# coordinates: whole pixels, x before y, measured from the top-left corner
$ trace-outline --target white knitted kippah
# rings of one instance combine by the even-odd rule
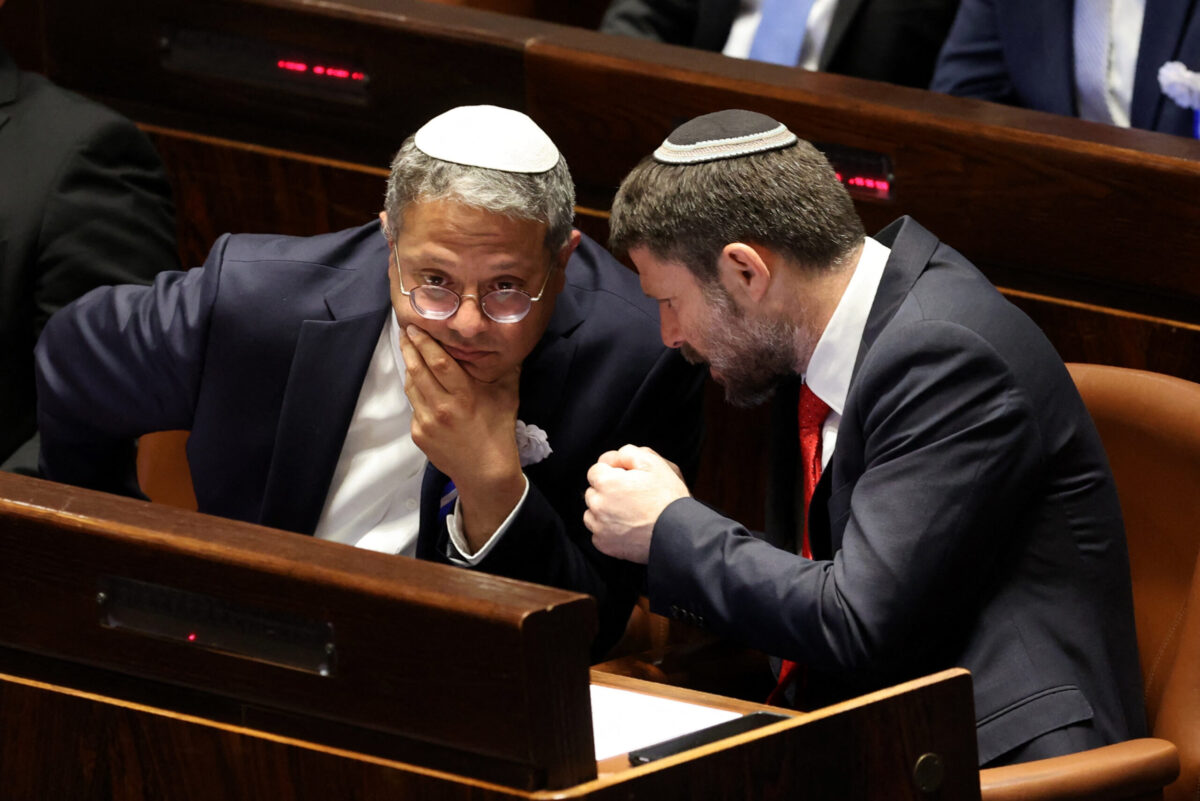
[[[738,157],[787,147],[797,142],[797,137],[784,125],[766,115],[748,110],[733,109],[702,115],[676,128],[653,154],[656,161],[671,164],[691,164]]]
[[[509,109],[488,105],[456,107],[433,118],[416,132],[414,142],[417,148],[431,157],[444,161],[516,173],[543,173],[554,167],[559,158],[559,151],[544,131],[525,114]]]

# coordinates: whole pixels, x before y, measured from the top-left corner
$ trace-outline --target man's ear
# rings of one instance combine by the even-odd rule
[[[580,244],[582,235],[579,230],[573,229],[570,234],[567,244],[561,249],[554,264],[556,274],[552,280],[560,291],[565,283],[565,269],[570,258]]]
[[[378,216],[381,224],[382,230],[389,243],[389,247],[391,244],[391,233],[388,224],[388,217],[386,211],[381,211]]]
[[[765,296],[771,284],[772,272],[763,252],[756,247],[746,243],[734,242],[725,246],[718,258],[718,277],[728,292],[735,297],[754,303],[760,303]]]
[[[567,243],[560,252],[557,266],[564,267],[571,256],[581,243],[582,233],[576,229],[572,229]]]

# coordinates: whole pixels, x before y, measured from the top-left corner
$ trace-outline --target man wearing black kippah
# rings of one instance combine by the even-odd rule
[[[1134,633],[1128,559],[1115,487],[1097,433],[1061,360],[1042,333],[964,258],[908,217],[867,238],[848,194],[822,155],[775,120],[750,112],[725,110],[685,123],[625,179],[615,200],[611,224],[613,249],[627,252],[639,269],[643,291],[658,302],[664,343],[706,363],[733,404],[753,404],[774,396],[774,438],[766,533],[754,535],[693,499],[671,464],[649,449],[630,445],[604,455],[590,471],[585,522],[601,552],[646,564],[652,610],[693,621],[778,657],[779,685],[771,700],[811,707],[957,665],[973,673],[980,764],[999,765],[1063,754],[1143,735],[1146,729]]]

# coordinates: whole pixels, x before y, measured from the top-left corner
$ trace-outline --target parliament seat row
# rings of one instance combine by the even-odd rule
[[[810,73],[481,10],[412,0],[340,0],[317,5],[293,0],[117,0],[111,10],[78,0],[40,0],[41,16],[28,22],[41,36],[40,59],[55,80],[110,103],[146,125],[172,174],[179,214],[183,263],[199,264],[213,241],[225,231],[265,231],[305,235],[359,224],[378,212],[386,163],[402,138],[444,108],[463,103],[495,103],[525,110],[560,144],[578,184],[580,228],[603,242],[607,234],[607,208],[621,177],[675,125],[690,116],[723,107],[750,107],[772,114],[826,149],[846,176],[869,231],[908,213],[979,265],[1010,299],[1034,318],[1066,360],[1119,365],[1200,380],[1200,274],[1186,255],[1200,251],[1200,143],[1163,134],[1130,130],[834,75]],[[765,452],[766,415],[725,408],[718,388],[709,387],[706,451],[696,491],[754,528],[760,526],[765,467],[754,461],[737,470],[723,469],[724,454]],[[331,88],[279,73],[272,58],[284,53],[362,67],[363,85]],[[111,13],[129,21],[119,27],[104,24]]]
[[[678,123],[697,114],[728,107],[749,107],[771,114],[827,150],[844,175],[869,230],[907,213],[969,257],[1046,328],[1066,359],[1146,369],[1200,379],[1200,277],[1188,257],[1200,244],[1200,143],[1184,138],[1099,124],[837,75],[813,73],[461,6],[410,0],[339,0],[317,4],[291,0],[118,0],[102,9],[82,0],[39,0],[23,50],[62,85],[96,96],[144,124],[383,169],[402,138],[435,114],[459,103],[498,103],[526,111],[548,131],[566,155],[578,185],[582,222],[602,238],[606,210],[622,176]],[[277,63],[342,63],[361,79],[336,81],[278,68]],[[319,223],[321,186],[293,185],[295,214],[312,207],[305,224]],[[186,222],[206,229],[185,255],[190,264],[222,229],[220,215]]]
[[[114,734],[123,758],[144,760],[156,782],[182,746],[224,763],[227,773],[211,778],[261,788],[263,763],[282,762],[329,781],[359,781],[366,789],[434,786],[434,797],[518,797],[540,786],[575,787],[568,797],[656,798],[686,787],[685,797],[734,797],[729,783],[711,785],[716,762],[672,761],[673,774],[632,772],[613,762],[594,767],[577,724],[587,718],[578,692],[586,662],[589,602],[579,596],[446,567],[390,558],[254,526],[13,476],[0,475],[0,590],[6,608],[27,610],[0,623],[0,714],[37,722],[36,764],[22,772],[31,799],[46,788],[119,787],[113,798],[143,799],[146,778],[54,770],[67,753],[98,748]],[[1200,787],[1200,715],[1195,688],[1200,681],[1200,538],[1194,526],[1200,507],[1194,488],[1200,479],[1200,386],[1174,377],[1104,366],[1072,364],[1070,370],[1102,435],[1126,516],[1148,719],[1154,737],[1049,760],[979,772],[983,799],[1193,798]],[[948,676],[813,713],[837,731],[839,752],[815,761],[811,749],[830,733],[819,726],[757,749],[746,741],[721,757],[744,767],[784,759],[783,781],[797,782],[796,765],[838,763],[825,778],[849,797],[877,797],[841,770],[880,728],[898,724],[918,741],[933,736],[939,744],[973,742],[972,715]],[[234,648],[193,643],[186,624],[210,627],[215,619],[289,624],[284,649],[248,635]],[[28,738],[11,726],[0,740],[0,767],[29,760]],[[872,770],[898,775],[913,753],[889,741]],[[645,689],[613,675],[621,666],[601,665],[591,681]],[[756,705],[681,692],[686,697],[745,711]],[[783,797],[785,785],[746,788],[747,797]],[[306,647],[305,627],[318,620],[318,648]],[[959,773],[974,752],[945,756]],[[439,783],[413,762],[445,773]],[[290,797],[314,797],[287,785]],[[471,658],[480,641],[487,659]]]
[[[845,78],[740,62],[649,42],[633,42],[535,20],[408,0],[344,0],[317,5],[296,0],[120,0],[103,8],[78,0],[41,0],[23,53],[63,84],[105,100],[143,123],[164,156],[176,191],[184,262],[197,265],[216,236],[230,229],[309,234],[358,224],[378,211],[387,160],[401,139],[434,113],[459,103],[491,102],[523,109],[543,125],[564,151],[579,185],[581,228],[603,239],[607,208],[619,179],[679,121],[718,107],[749,107],[770,113],[877,183],[850,187],[869,230],[909,213],[975,262],[1045,329],[1063,356],[1200,380],[1200,278],[1188,257],[1200,244],[1200,143]],[[1089,399],[1116,472],[1130,531],[1141,654],[1153,731],[1178,745],[1183,764],[1182,797],[1194,791],[1196,772],[1187,695],[1193,650],[1178,644],[1200,638],[1193,580],[1196,558],[1194,526],[1197,458],[1195,413],[1178,412],[1194,434],[1143,408],[1150,430],[1134,434],[1105,419]],[[760,525],[765,465],[730,468],[725,453],[764,453],[765,416],[726,409],[710,387],[707,447],[696,492],[753,527]],[[282,49],[361,65],[371,80],[356,89],[280,83],[280,75],[255,70]],[[1130,464],[1120,443],[1154,435],[1149,464]],[[1159,375],[1144,398],[1175,397],[1178,385]],[[1012,775],[1000,775],[989,792],[1026,792]],[[1171,479],[1159,478],[1157,456],[1173,452]],[[1100,374],[1075,373],[1086,397]],[[218,69],[213,53],[237,56]],[[1148,519],[1178,514],[1157,529]],[[1107,389],[1119,409],[1129,398]],[[1162,768],[1163,753],[1151,752],[1148,761]],[[115,14],[129,24],[105,24]]]

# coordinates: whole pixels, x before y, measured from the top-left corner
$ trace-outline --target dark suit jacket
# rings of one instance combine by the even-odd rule
[[[1076,114],[1073,43],[1073,0],[1046,0],[1034,4],[1012,0],[964,0],[938,61],[931,90],[1072,116]],[[1161,93],[1156,75],[1166,61],[1183,61],[1191,70],[1200,70],[1200,14],[1196,14],[1197,0],[1147,0],[1130,112],[1132,127],[1188,136],[1192,133],[1192,111],[1180,107]]]
[[[153,430],[190,429],[188,456],[200,511],[308,534],[315,529],[369,362],[390,308],[386,241],[376,222],[360,228],[311,238],[247,235],[221,237],[201,269],[161,275],[151,288],[126,286],[97,290],[53,317],[37,349],[43,470],[49,479],[112,491],[132,491],[132,438]],[[489,572],[590,593],[598,598],[601,623],[598,653],[619,637],[640,586],[639,571],[596,552],[582,523],[587,469],[604,450],[645,438],[684,465],[695,461],[700,439],[700,389],[704,376],[659,342],[656,306],[641,294],[636,276],[586,237],[567,267],[567,281],[546,332],[522,367],[519,418],[546,430],[554,453],[526,470],[532,488],[511,528],[479,566]],[[437,496],[444,479],[431,467],[424,483],[418,556],[445,561],[446,531],[437,514]]]
[[[0,344],[0,464],[35,431],[33,346],[50,314],[97,285],[113,283],[149,282],[159,270],[178,268],[170,190],[161,163],[149,142],[131,122],[106,108],[57,87],[41,76],[19,71],[6,53],[0,48]]]
[[[927,87],[936,57],[953,20],[958,0],[840,0],[836,8],[829,33],[819,60],[819,70],[921,88]],[[739,8],[739,0],[612,0],[599,29],[604,32],[645,38],[719,52],[723,50]]]
[[[967,667],[973,675],[981,763],[993,761],[1046,731],[1083,723],[1095,745],[1144,734],[1145,722],[1135,638],[1127,551],[1115,488],[1098,435],[1062,361],[1036,326],[997,292],[964,258],[905,217],[875,237],[892,249],[858,353],[834,452],[816,488],[810,518],[814,561],[794,555],[798,523],[796,385],[780,394],[767,531],[762,540],[693,500],[676,501],[655,525],[647,576],[652,610],[694,620],[771,654],[810,665],[806,702],[825,703],[953,666]]]

